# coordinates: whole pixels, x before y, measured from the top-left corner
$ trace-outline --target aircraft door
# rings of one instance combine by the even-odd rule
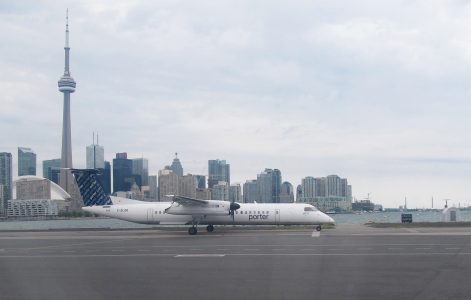
[[[279,209],[275,209],[275,223],[278,224],[280,223],[280,211]]]
[[[153,208],[148,208],[147,211],[147,221],[150,222],[154,221],[154,212]]]

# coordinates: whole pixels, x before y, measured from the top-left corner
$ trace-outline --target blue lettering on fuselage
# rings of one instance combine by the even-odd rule
[[[249,215],[249,220],[264,220],[268,219],[268,215],[264,215],[260,214],[258,215]]]

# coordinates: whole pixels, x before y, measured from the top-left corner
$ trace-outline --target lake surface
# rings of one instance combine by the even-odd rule
[[[10,221],[0,222],[0,230],[38,230],[61,229],[109,228],[116,229],[145,228],[159,227],[156,225],[148,225],[138,224],[120,220],[103,218],[84,218],[82,219],[52,220],[26,221]],[[394,223],[400,223],[401,219],[401,212],[377,212],[373,213],[349,214],[341,214],[329,215],[335,219],[337,224],[363,224],[369,222]],[[435,211],[418,211],[414,212],[410,212],[413,216],[413,222],[433,222],[442,221],[442,213]],[[460,211],[460,220],[471,222],[471,211]]]

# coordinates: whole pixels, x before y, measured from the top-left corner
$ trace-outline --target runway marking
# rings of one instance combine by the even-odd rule
[[[259,249],[244,249],[244,251],[259,251]]]
[[[320,231],[313,231],[311,236],[314,237],[320,237]]]
[[[448,250],[458,250],[461,248],[455,247],[451,247],[447,248],[444,249]]]
[[[206,256],[210,257],[213,256],[217,257],[230,256],[300,256],[298,257],[306,256],[471,256],[471,252],[450,253],[444,252],[440,253],[422,252],[418,252],[414,253],[250,253],[228,254],[181,254],[177,255],[173,254],[160,254],[156,253],[142,254],[90,254],[68,255],[0,255],[0,259],[5,259],[12,258],[16,259],[37,258],[49,258],[53,259],[58,258],[85,258],[108,257],[178,257],[184,257],[186,256],[191,257]]]
[[[329,251],[342,251],[345,249],[326,249]]]
[[[402,250],[405,248],[386,248],[389,250]]]
[[[112,249],[112,252],[124,252],[124,250],[118,249]]]
[[[140,249],[137,251],[142,252],[149,252],[152,250],[144,249]]]
[[[65,250],[62,252],[67,253],[74,253],[77,251],[73,250]]]
[[[229,249],[222,248],[220,248],[215,250],[219,251],[226,251]]]
[[[182,254],[180,255],[176,255],[173,257],[178,258],[198,257],[196,258],[204,257],[223,257],[226,255],[224,254]]]

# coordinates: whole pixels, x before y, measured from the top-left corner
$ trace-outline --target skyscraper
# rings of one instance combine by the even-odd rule
[[[172,163],[170,167],[170,168],[175,174],[179,176],[183,176],[183,168],[179,159],[178,158],[178,153],[175,153],[175,158],[174,158]]]
[[[36,175],[36,153],[30,148],[22,147],[18,147],[18,176],[31,175]]]
[[[144,186],[148,186],[148,160],[145,158],[139,158],[135,159],[132,159],[132,173],[136,178],[136,183],[139,187]]]
[[[72,195],[71,192],[74,188],[74,180],[70,171],[63,168],[72,168],[72,156],[71,133],[70,99],[70,94],[74,92],[76,87],[76,82],[71,76],[69,68],[69,54],[70,50],[69,43],[68,14],[67,10],[66,21],[66,29],[65,44],[64,48],[65,52],[65,66],[63,75],[58,82],[59,91],[63,93],[63,118],[62,139],[61,162],[61,172],[60,183],[61,187]]]
[[[217,184],[221,181],[223,181],[229,184],[230,184],[230,165],[225,162],[227,161],[223,160],[215,159],[217,160],[209,160],[208,163],[208,188],[213,188],[213,186]]]
[[[86,167],[89,169],[103,169],[105,168],[104,163],[104,147],[94,143],[93,144],[86,147]]]
[[[0,155],[0,184],[2,192],[0,196],[0,215],[6,216],[6,211],[8,207],[8,200],[12,199],[12,157],[11,153],[1,152]]]
[[[256,201],[259,201],[260,197],[259,196],[259,190],[257,180],[247,180],[243,185],[243,195],[244,203],[252,203]]]
[[[280,203],[293,203],[294,201],[294,191],[293,186],[291,183],[287,182],[283,182],[281,186],[280,199]]]
[[[234,202],[241,202],[242,200],[242,193],[241,186],[238,182],[237,184],[231,184],[229,187],[229,201]]]
[[[43,168],[43,177],[48,179],[52,181],[57,184],[59,184],[60,172],[61,159],[52,159],[50,160],[44,160],[42,164]]]
[[[101,180],[102,185],[106,194],[111,194],[111,165],[109,161],[104,161],[104,169],[99,169],[100,173],[100,174],[98,177],[99,180]]]
[[[132,184],[136,181],[132,173],[132,160],[127,159],[127,153],[117,153],[115,159],[113,159],[113,193],[121,191],[130,191]]]
[[[164,169],[159,171],[158,177],[159,197],[159,201],[171,201],[171,199],[168,199],[167,195],[178,195],[179,183],[179,176],[176,175],[173,171],[168,169]]]
[[[261,173],[257,175],[257,181],[259,192],[260,202],[269,203],[280,203],[281,184],[282,180],[280,170],[276,169],[269,169],[267,168]]]

